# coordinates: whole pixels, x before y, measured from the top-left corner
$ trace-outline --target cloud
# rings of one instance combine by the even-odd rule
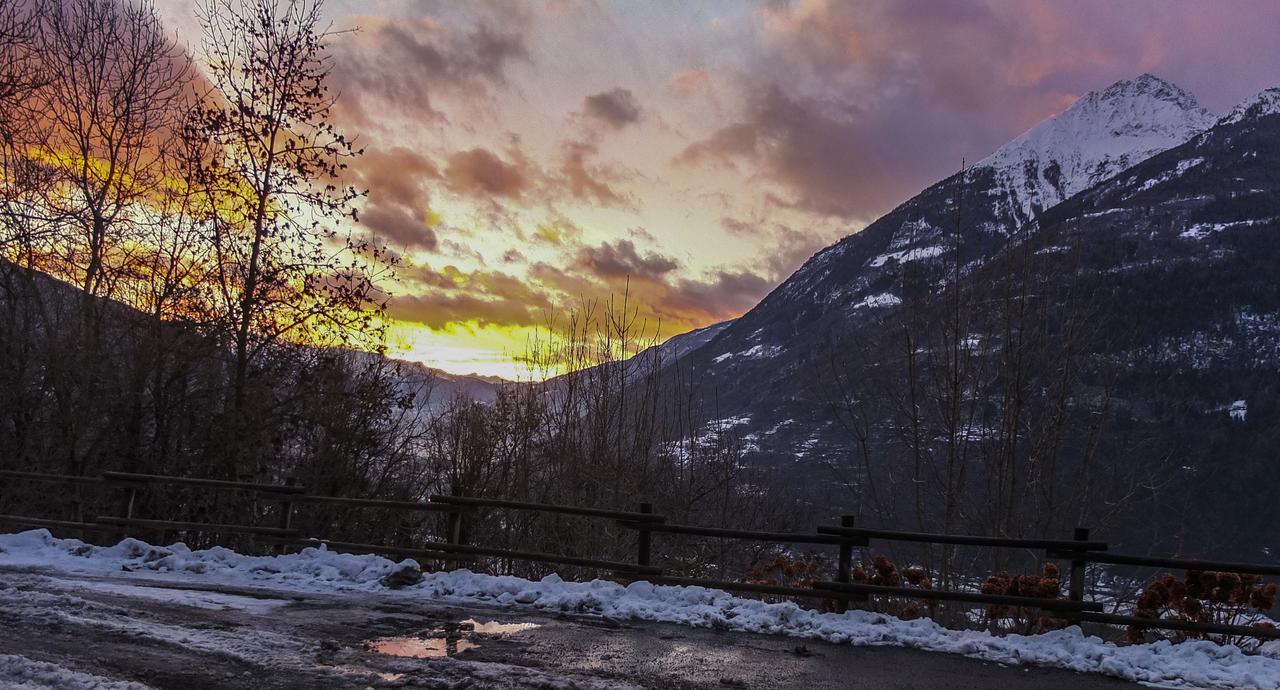
[[[699,69],[688,69],[675,73],[668,83],[668,91],[677,98],[689,98],[703,94],[711,94],[712,84],[710,76],[706,71]]]
[[[559,185],[573,197],[580,200],[593,201],[601,205],[626,205],[628,200],[625,194],[617,190],[611,183],[626,179],[628,175],[613,166],[594,164],[590,160],[598,154],[598,145],[589,141],[571,141],[563,142]]]
[[[687,322],[704,325],[711,322],[737,317],[758,303],[774,285],[772,281],[746,269],[718,269],[705,278],[685,278],[676,283],[668,307],[686,315]]]
[[[759,128],[752,122],[740,122],[725,126],[714,131],[710,136],[690,144],[675,159],[676,164],[695,164],[709,162],[732,166],[733,157],[755,157],[760,136]]]
[[[583,110],[584,114],[616,129],[621,129],[640,120],[642,112],[639,103],[631,91],[621,88],[616,88],[609,91],[599,93],[586,97],[583,104]]]
[[[445,179],[451,190],[461,194],[476,196],[490,195],[512,199],[518,199],[530,184],[529,176],[518,160],[510,164],[486,148],[478,147],[464,151],[456,152],[449,157],[444,174]]]
[[[402,147],[394,147],[389,149],[370,149],[351,164],[352,185],[368,190],[368,197],[360,213],[360,222],[378,235],[406,247],[434,251],[439,247],[434,225],[439,224],[430,211],[429,184],[442,176],[436,166],[428,157]]]
[[[339,117],[352,124],[374,129],[382,124],[389,112],[421,122],[446,119],[436,102],[438,95],[445,94],[475,103],[488,99],[492,88],[506,86],[509,67],[515,63],[529,60],[529,52],[524,34],[514,20],[504,26],[486,18],[469,27],[457,28],[458,19],[454,18],[447,22],[431,16],[389,19],[368,17],[360,19],[361,29],[334,42],[334,67],[330,79],[342,94],[337,107]]]
[[[825,0],[781,0],[762,3],[755,11],[754,33],[731,84],[743,106],[728,123],[694,138],[675,159],[676,164],[738,168],[749,179],[773,186],[781,203],[798,210],[848,220],[868,221],[927,186],[986,154],[1088,91],[1150,70],[1197,92],[1217,93],[1233,82],[1237,98],[1266,84],[1243,86],[1241,81],[1259,81],[1260,67],[1248,63],[1236,45],[1265,45],[1255,26],[1260,15],[1280,22],[1280,6],[1253,1],[1225,12],[1221,5],[1191,3],[1028,0],[1017,4],[988,0],[869,0],[853,3]],[[691,94],[701,78],[684,73],[668,87],[674,93]],[[1227,76],[1214,82],[1202,75],[1214,70]],[[1267,58],[1274,69],[1280,69],[1279,55]]]
[[[602,278],[634,277],[639,279],[658,280],[680,267],[679,261],[655,252],[646,252],[642,254],[631,240],[622,239],[612,243],[604,242],[597,246],[580,248],[573,266]]]
[[[438,330],[458,325],[505,326],[534,326],[542,323],[544,312],[553,308],[552,296],[532,285],[528,281],[506,273],[490,271],[463,272],[451,266],[438,270],[427,267],[413,267],[401,270],[401,280],[417,289],[408,295],[394,297],[388,308],[389,315],[398,320],[414,322]]]

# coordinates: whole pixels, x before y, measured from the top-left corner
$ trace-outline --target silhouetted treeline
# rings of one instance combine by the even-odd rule
[[[305,485],[310,493],[412,500],[437,492],[628,508],[645,499],[672,515],[742,524],[757,518],[744,485],[740,446],[688,380],[677,385],[684,397],[659,397],[665,369],[660,352],[622,362],[649,342],[632,309],[612,304],[574,314],[529,353],[546,371],[585,373],[503,388],[492,405],[459,399],[442,409],[425,408],[430,378],[412,375],[381,356],[385,305],[394,286],[395,253],[360,231],[355,211],[362,192],[343,183],[345,169],[360,152],[330,116],[328,39],[317,0],[208,0],[199,12],[204,38],[199,64],[170,41],[151,4],[110,0],[0,0],[0,467],[84,476],[112,470]],[[474,539],[553,551],[620,557],[629,533],[543,517],[518,520],[482,515],[467,523]],[[377,543],[407,543],[441,536],[441,525],[385,511],[300,510],[297,525],[309,534]],[[144,493],[136,516],[241,524],[271,520],[273,507],[251,496],[175,489]],[[0,512],[65,519],[118,512],[113,493],[7,482],[0,486]],[[703,560],[693,545],[679,556],[700,568]],[[217,535],[167,534],[205,544]]]

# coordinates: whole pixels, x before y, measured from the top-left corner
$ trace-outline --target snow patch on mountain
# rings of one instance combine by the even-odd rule
[[[902,263],[935,257],[940,255],[945,251],[943,247],[937,246],[928,246],[905,250],[901,250],[882,254],[875,257],[868,264],[873,267],[881,267],[891,260]]]
[[[1019,222],[1030,221],[1042,211],[1154,155],[1181,144],[1214,125],[1215,118],[1198,104],[1193,96],[1176,85],[1146,73],[1136,79],[1120,81],[1103,90],[1088,93],[1059,114],[1039,124],[977,163],[977,167],[994,167],[997,179],[1021,215]]]
[[[878,293],[866,297],[851,306],[850,309],[854,310],[862,308],[877,308],[898,306],[903,301],[899,297],[891,293]]]
[[[1245,421],[1246,419],[1248,408],[1246,400],[1236,400],[1228,407],[1227,412],[1232,419],[1239,421]]]
[[[1280,113],[1280,87],[1274,87],[1255,94],[1246,99],[1234,107],[1231,112],[1220,120],[1219,124],[1232,124],[1240,122],[1246,119],[1252,119]]]
[[[1217,223],[1201,223],[1193,225],[1180,233],[1179,238],[1193,241],[1203,239],[1221,231],[1235,228],[1269,224],[1274,222],[1278,219],[1274,218],[1245,220]]]
[[[1196,157],[1179,161],[1176,166],[1175,170],[1165,174],[1145,180],[1138,188],[1139,192],[1147,191],[1171,180],[1179,178],[1189,170],[1203,163],[1205,159]]]
[[[740,352],[730,352],[724,353],[713,358],[713,362],[717,364],[727,360],[736,358],[747,359],[758,359],[770,357],[777,355],[782,349],[780,346],[769,346],[759,344]]]

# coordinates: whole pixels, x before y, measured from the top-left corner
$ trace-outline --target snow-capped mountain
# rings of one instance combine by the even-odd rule
[[[1264,90],[1246,99],[1237,105],[1221,120],[1219,124],[1233,124],[1247,119],[1263,117],[1267,115],[1280,113],[1280,87]]]
[[[1212,126],[1216,118],[1198,104],[1194,96],[1175,85],[1148,73],[1135,79],[1118,82],[1103,90],[1088,93],[1061,113],[1043,121],[977,163],[976,168],[992,168],[1000,188],[1009,195],[1016,223],[1028,222],[1044,210],[1156,154],[1183,143]]]
[[[796,342],[815,341],[832,325],[843,326],[865,314],[896,306],[901,300],[898,278],[906,265],[934,263],[959,250],[963,264],[979,261],[1005,244],[1011,235],[1062,200],[1164,150],[1183,143],[1211,126],[1215,118],[1199,107],[1193,97],[1175,85],[1147,74],[1086,95],[1061,113],[1042,122],[969,169],[938,182],[862,230],[817,253],[783,284],[704,348],[711,358],[727,355],[720,364],[741,363]]]
[[[1168,443],[1157,452],[1185,459],[1179,480],[1196,477],[1186,494],[1214,501],[1232,493],[1222,483],[1271,481],[1266,467],[1253,461],[1279,451],[1276,397],[1280,390],[1280,287],[1271,278],[1280,264],[1280,88],[1249,97],[1220,120],[1202,110],[1188,93],[1167,82],[1145,75],[1091,94],[1002,147],[972,168],[933,185],[867,227],[817,254],[762,302],[684,358],[689,370],[704,372],[703,387],[716,392],[720,417],[733,419],[763,463],[784,463],[794,481],[821,484],[827,463],[851,453],[852,441],[832,414],[835,374],[892,387],[902,385],[883,371],[903,356],[902,328],[908,309],[922,309],[919,290],[935,291],[953,278],[956,265],[972,290],[990,290],[1006,281],[1011,253],[1022,247],[1049,276],[1043,294],[1058,299],[1087,293],[1095,311],[1087,326],[1103,342],[1079,366],[1111,369],[1111,378],[1071,394],[1083,400],[1104,397],[1124,432],[1101,442],[1121,447],[1136,436]],[[894,418],[871,415],[864,429],[893,435]],[[1204,529],[1225,528],[1228,512],[1225,508],[1202,519]],[[1216,475],[1209,464],[1229,456],[1240,472]],[[1265,506],[1250,498],[1234,501],[1232,508],[1263,515]],[[884,458],[903,457],[891,440],[871,452]],[[915,317],[927,324],[941,315],[924,312]],[[978,428],[972,438],[979,443],[987,432]]]

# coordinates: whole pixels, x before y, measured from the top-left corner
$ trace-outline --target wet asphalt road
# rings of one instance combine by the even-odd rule
[[[1110,689],[1139,686],[1106,677],[1039,668],[1012,668],[950,655],[895,648],[861,648],[773,636],[711,631],[673,625],[612,621],[589,617],[549,616],[496,608],[434,604],[392,596],[287,594],[268,590],[184,586],[126,578],[104,580],[0,568],[0,654],[16,655],[111,679],[133,681],[155,688],[352,688],[375,687],[474,688],[891,688]]]

